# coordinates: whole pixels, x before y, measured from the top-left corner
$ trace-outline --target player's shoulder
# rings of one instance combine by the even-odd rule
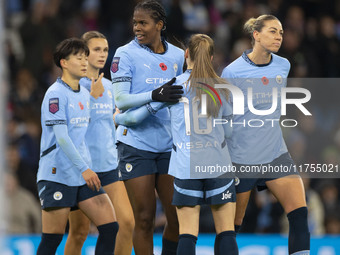
[[[104,77],[102,79],[102,83],[105,88],[112,88],[112,81],[111,80]]]
[[[274,62],[275,64],[290,68],[290,64],[289,60],[276,54],[272,53],[273,60],[273,64]]]
[[[167,41],[168,46],[168,50],[179,54],[184,54],[184,50],[168,42]]]
[[[181,74],[176,77],[176,81],[175,84],[177,84],[181,85],[185,83],[188,79],[190,75],[190,71],[188,70],[185,71],[185,72]]]
[[[116,53],[123,53],[130,54],[132,50],[133,51],[136,51],[134,50],[138,49],[137,45],[135,41],[136,40],[133,40],[128,43],[124,45],[117,48]]]
[[[229,64],[223,69],[221,77],[226,78],[233,78],[234,74],[241,69],[242,69],[242,67],[245,63],[244,59],[241,56],[239,57]]]
[[[59,81],[59,79],[55,81],[47,90],[45,94],[45,96],[53,95],[58,94],[62,95],[64,94],[66,89]]]

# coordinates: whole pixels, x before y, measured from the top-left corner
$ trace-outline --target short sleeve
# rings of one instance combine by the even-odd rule
[[[42,109],[42,115],[44,116],[45,124],[46,126],[61,125],[66,125],[67,123],[67,117],[66,113],[67,101],[66,97],[64,94],[54,91],[45,95],[45,96]]]

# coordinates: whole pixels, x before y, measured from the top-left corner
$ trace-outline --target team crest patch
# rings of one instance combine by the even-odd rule
[[[50,99],[49,100],[49,111],[53,114],[54,114],[59,111],[59,98],[52,98]]]
[[[173,66],[174,71],[176,74],[178,70],[178,66],[176,62]]]
[[[108,92],[108,96],[111,98],[112,98],[112,94],[110,90],[106,91]]]
[[[119,69],[119,65],[120,57],[114,57],[112,61],[111,67],[111,71],[114,73],[116,73]]]
[[[235,179],[235,186],[239,185],[240,181],[240,179],[239,178],[235,176],[234,181]]]
[[[276,81],[278,84],[282,84],[283,80],[282,76],[281,75],[277,75],[276,77]]]
[[[53,194],[53,198],[56,200],[61,200],[63,196],[61,192],[58,191]]]
[[[133,166],[129,163],[128,162],[125,166],[127,172],[131,172],[133,168]]]

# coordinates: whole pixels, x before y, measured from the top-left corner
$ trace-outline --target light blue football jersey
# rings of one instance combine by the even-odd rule
[[[233,163],[244,164],[256,164],[269,163],[287,151],[287,148],[283,138],[280,125],[281,109],[281,88],[286,87],[288,74],[290,69],[290,64],[288,60],[273,53],[270,63],[263,65],[256,65],[247,56],[252,50],[247,50],[238,58],[225,68],[222,73],[222,77],[242,90],[245,104],[244,109],[244,115],[238,115],[234,114],[233,123],[233,134],[228,141],[228,145]],[[247,100],[248,88],[252,88],[252,102],[255,109],[260,110],[267,110],[272,107],[273,99],[273,88],[276,88],[278,92],[278,101],[276,109],[273,113],[266,115],[260,115],[252,113],[249,109]]]
[[[117,168],[117,153],[115,137],[115,126],[113,120],[113,114],[115,110],[114,96],[111,81],[105,78],[102,78],[102,83],[105,90],[103,94],[96,99],[91,96],[90,98],[91,118],[86,136],[86,141],[91,155],[92,163],[92,170],[96,172],[104,172],[113,170]],[[91,91],[91,79],[85,77],[80,80],[80,85],[85,87],[89,91]]]
[[[56,141],[56,137],[53,131],[53,125],[67,125],[68,130],[68,134],[78,152],[88,166],[91,167],[91,160],[89,151],[85,141],[85,137],[90,119],[90,95],[88,91],[80,86],[80,91],[74,91],[58,77],[56,82],[49,87],[44,97],[41,108],[41,120],[42,130],[40,150],[41,150],[41,157],[39,163],[39,167],[37,175],[37,181],[44,180],[60,183],[70,186],[77,186],[84,185],[85,181],[81,174],[81,170],[76,167],[67,156]]]
[[[151,91],[157,88],[181,73],[183,68],[184,60],[184,51],[165,41],[166,51],[162,54],[157,54],[151,51],[148,47],[139,44],[136,40],[132,40],[131,42],[117,49],[111,65],[111,74],[113,85],[117,82],[131,82],[130,94],[136,94]],[[166,152],[171,150],[172,142],[170,130],[170,117],[168,108],[160,109],[155,115],[150,115],[141,123],[135,126],[128,127],[120,125],[117,130],[117,140],[136,148],[143,150],[154,152]]]
[[[169,169],[169,174],[180,179],[201,179],[214,178],[227,173],[229,177],[233,177],[232,168],[232,164],[225,138],[226,135],[223,126],[214,122],[220,123],[222,119],[230,118],[232,114],[232,109],[230,105],[223,96],[221,96],[222,104],[217,117],[212,117],[208,118],[205,116],[202,117],[199,104],[201,100],[193,96],[192,91],[189,91],[189,86],[186,86],[184,94],[180,102],[169,107],[171,118],[171,130],[173,138],[173,150],[171,154]],[[175,84],[182,85],[184,87],[190,75],[190,70],[187,71],[176,78]]]

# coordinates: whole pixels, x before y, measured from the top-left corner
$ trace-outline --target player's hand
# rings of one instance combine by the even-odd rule
[[[115,109],[114,115],[113,113],[113,120],[116,127],[118,127],[118,125],[115,121],[116,114],[117,115],[121,113],[121,112],[118,108],[117,106]]]
[[[104,73],[101,73],[98,79],[95,81],[93,77],[92,79],[91,86],[91,90],[90,94],[96,99],[103,94],[105,90],[103,84],[102,85],[102,80]]]
[[[100,187],[101,187],[101,183],[99,179],[97,174],[93,171],[90,169],[86,169],[82,174],[83,177],[86,182],[87,186],[91,189],[94,190],[99,191]]]
[[[152,100],[156,101],[165,102],[177,103],[182,96],[183,92],[183,86],[179,85],[176,85],[172,86],[173,82],[174,83],[176,79],[175,77],[171,79],[171,80],[160,87],[152,91]]]

